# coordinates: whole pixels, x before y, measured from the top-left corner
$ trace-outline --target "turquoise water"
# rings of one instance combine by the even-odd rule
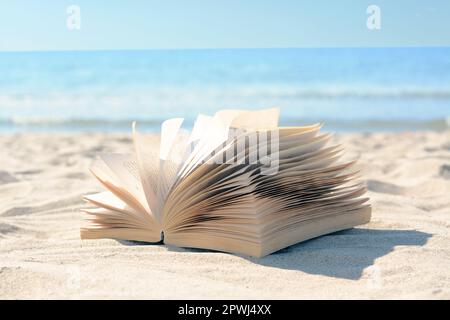
[[[281,124],[302,124],[319,121],[324,122],[329,130],[357,131],[443,129],[450,126],[450,48],[350,48],[322,49],[260,49],[124,51],[0,53],[0,131],[129,131],[131,120],[138,120],[147,130],[157,130],[161,121],[169,117],[185,117],[190,124],[198,112],[210,114],[222,108],[260,108],[276,106],[281,107]]]

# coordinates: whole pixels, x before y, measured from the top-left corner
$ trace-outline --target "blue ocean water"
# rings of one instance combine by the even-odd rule
[[[0,52],[0,131],[56,130],[61,131],[129,131],[131,120],[138,120],[141,127],[157,131],[161,121],[170,117],[185,117],[190,124],[198,113],[212,114],[221,108],[245,108],[254,109],[277,106],[281,108],[281,123],[287,125],[325,122],[327,129],[349,131],[444,129],[450,125],[450,48],[345,48],[175,50],[66,52]]]

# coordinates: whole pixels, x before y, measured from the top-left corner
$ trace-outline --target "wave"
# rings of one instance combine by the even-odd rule
[[[9,119],[0,119],[0,125],[11,125],[26,126],[30,125],[32,126],[63,125],[86,126],[92,126],[115,125],[128,125],[136,120],[120,119],[82,119],[47,117],[14,117]],[[161,124],[161,121],[153,119],[140,119],[139,122],[146,125],[157,125]]]
[[[373,128],[374,130],[421,129],[446,129],[450,122],[450,89],[434,88],[345,87],[331,86],[326,87],[308,88],[293,86],[246,86],[219,87],[184,87],[134,88],[137,90],[97,90],[90,88],[85,92],[78,91],[28,94],[0,94],[0,129],[5,130],[51,129],[72,130],[93,130],[128,131],[132,120],[139,120],[142,126],[157,130],[162,120],[175,116],[194,116],[199,113],[213,114],[215,110],[226,108],[257,108],[277,106],[281,108],[281,120],[283,124],[295,124],[309,122],[326,122],[331,129],[346,130],[364,130]],[[194,119],[187,119],[187,123],[192,123]]]
[[[34,130],[45,129],[53,130],[98,131],[129,131],[131,127],[131,123],[136,120],[141,128],[144,128],[158,131],[161,124],[165,119],[94,119],[42,117],[15,117],[8,119],[0,119],[0,129],[7,130]],[[389,131],[410,130],[445,130],[450,128],[450,117],[426,120],[404,119],[362,119],[356,120],[324,118],[306,118],[298,119],[285,117],[280,119],[280,125],[303,125],[320,122],[325,124],[325,129],[333,131],[380,131],[385,130]],[[188,127],[193,125],[193,119],[186,119],[186,123]]]
[[[153,87],[125,87],[119,91],[113,88],[94,88],[84,91],[71,90],[45,93],[25,94],[10,93],[0,95],[0,107],[20,107],[77,107],[97,105],[108,105],[114,107],[133,105],[142,105],[150,103],[163,106],[181,105],[185,104],[190,105],[222,99],[237,101],[259,100],[280,101],[290,100],[294,101],[309,100],[328,100],[351,99],[358,100],[381,99],[416,100],[427,99],[450,101],[450,88],[428,87],[377,87],[337,86],[307,87],[299,85],[260,85],[256,86],[246,85],[216,87],[218,86],[199,86]]]
[[[249,94],[253,94],[265,97],[294,98],[303,99],[394,99],[450,99],[450,89],[442,88],[416,88],[408,87],[404,88],[376,87],[365,88],[343,87],[327,87],[323,88],[285,88],[272,90],[270,87],[260,91],[254,90],[243,93]]]
[[[304,124],[321,122],[325,124],[325,129],[328,128],[332,130],[345,131],[381,131],[385,130],[390,131],[399,131],[410,130],[414,131],[419,130],[446,130],[450,128],[450,117],[445,118],[423,119],[360,119],[356,120],[346,119],[303,119],[301,120],[285,119],[281,121],[286,125],[298,125],[299,123]]]

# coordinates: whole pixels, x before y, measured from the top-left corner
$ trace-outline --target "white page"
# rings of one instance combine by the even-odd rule
[[[215,149],[226,141],[228,137],[228,127],[224,123],[219,117],[207,117],[202,120],[201,126],[204,133],[200,138],[194,149],[186,160],[184,164],[179,173],[180,179],[186,175],[194,168],[198,165],[204,160],[208,158]]]
[[[207,135],[207,129],[212,117],[207,115],[199,114],[195,122],[189,139],[189,143],[194,143],[203,138],[206,133]]]
[[[139,133],[136,128],[136,123],[133,123],[133,139],[139,173],[142,186],[148,205],[154,217],[159,221],[158,216],[158,208],[159,206],[156,194],[156,189],[158,181],[159,167],[159,146],[154,139],[151,140]]]
[[[177,180],[179,170],[186,158],[188,151],[189,132],[180,128],[177,133],[168,152],[165,156],[165,159],[160,159],[160,168],[159,172],[160,174],[158,184],[158,191],[157,189],[158,200],[161,206],[160,209],[163,207],[169,192]]]
[[[262,130],[264,129],[269,130],[278,128],[279,118],[279,108],[271,108],[269,109],[264,109],[252,111],[245,111],[237,114],[232,120],[229,127],[241,128],[251,130]]]
[[[135,197],[144,208],[148,209],[147,203],[143,189],[141,185],[136,163],[132,156],[127,154],[105,154],[98,156],[110,169],[115,175],[120,182],[121,186],[134,197]]]
[[[179,131],[184,120],[183,118],[172,118],[174,119],[169,119],[163,122],[161,126],[161,138],[159,154],[159,159],[166,160],[175,141],[177,137]]]

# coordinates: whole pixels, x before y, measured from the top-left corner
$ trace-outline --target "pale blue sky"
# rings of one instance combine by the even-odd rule
[[[373,46],[450,46],[450,1],[446,0],[316,0],[312,1],[288,0],[147,0],[0,0],[0,50],[91,50],[124,49],[191,48],[237,48]],[[382,29],[378,31],[369,31],[366,26],[366,8],[372,4],[378,5],[381,9]],[[66,26],[66,7],[76,3],[81,9],[81,31],[69,31]]]

